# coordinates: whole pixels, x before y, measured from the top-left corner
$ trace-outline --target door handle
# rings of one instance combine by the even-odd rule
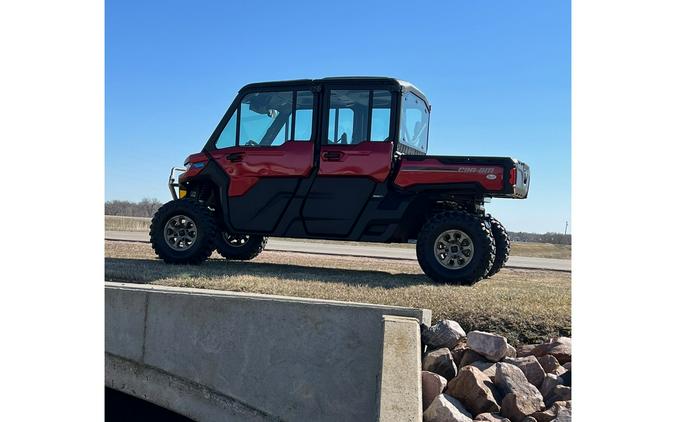
[[[339,161],[343,158],[344,154],[343,152],[339,151],[326,151],[321,154],[323,160],[326,161]]]
[[[232,162],[239,162],[243,160],[244,153],[242,152],[236,152],[234,153],[228,154],[226,157],[226,159]]]

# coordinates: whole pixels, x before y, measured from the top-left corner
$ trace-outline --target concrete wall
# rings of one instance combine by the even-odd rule
[[[430,323],[431,311],[399,307],[204,290],[106,283],[106,385],[201,421],[277,420],[292,421],[421,421],[421,407],[419,322]]]
[[[421,372],[421,348],[419,322],[414,318],[385,315],[383,319],[383,324],[382,377],[380,382],[379,405],[379,421],[421,421],[422,405],[420,398],[422,393]],[[406,381],[401,383],[401,379]]]

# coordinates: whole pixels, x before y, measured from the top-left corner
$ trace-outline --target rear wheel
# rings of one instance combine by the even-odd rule
[[[258,235],[238,234],[230,234],[226,232],[222,232],[216,239],[216,249],[220,255],[227,259],[234,260],[251,260],[260,254],[266,246],[267,241],[267,237]]]
[[[167,203],[158,210],[153,217],[150,228],[150,237],[152,246],[157,255],[167,263],[176,264],[199,264],[208,258],[214,249],[214,239],[216,231],[216,224],[213,216],[206,206],[193,199],[179,199]]]
[[[492,234],[495,240],[496,254],[494,262],[486,277],[494,275],[500,271],[508,260],[510,252],[510,240],[507,232],[505,228],[498,220],[493,217],[489,216],[489,218]]]
[[[417,243],[417,256],[420,266],[427,276],[437,283],[445,283],[467,285],[473,284],[485,277],[492,266],[495,258],[495,241],[485,218],[460,211],[446,211],[433,216],[424,224],[418,236]]]

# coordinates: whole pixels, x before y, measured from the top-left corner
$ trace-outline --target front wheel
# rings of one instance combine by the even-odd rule
[[[466,285],[471,285],[485,277],[492,266],[495,258],[495,240],[491,232],[490,227],[484,217],[474,215],[460,211],[446,211],[434,215],[424,224],[419,233],[417,241],[417,256],[420,266],[427,276],[437,283],[444,283]]]
[[[210,256],[214,249],[214,239],[216,231],[216,223],[211,211],[205,205],[194,199],[178,199],[165,204],[154,214],[150,228],[150,238],[152,246],[157,255],[167,263],[176,264],[200,264]]]
[[[240,234],[231,234],[223,231],[216,239],[216,248],[219,254],[225,258],[231,260],[251,260],[260,254],[265,248],[267,241],[267,237],[258,235]]]

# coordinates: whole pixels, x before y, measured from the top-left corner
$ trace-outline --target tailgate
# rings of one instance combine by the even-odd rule
[[[528,165],[517,160],[507,157],[463,157],[403,155],[394,180],[395,185],[403,189],[416,191],[431,190],[447,190],[452,192],[480,194],[485,196],[522,199],[527,197],[529,189],[530,170]]]

